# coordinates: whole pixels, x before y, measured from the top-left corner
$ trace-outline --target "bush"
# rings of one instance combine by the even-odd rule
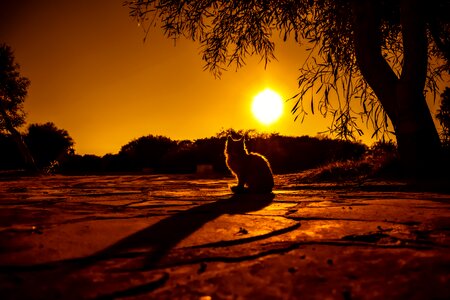
[[[59,162],[67,155],[71,153],[74,142],[66,130],[57,128],[53,123],[49,122],[44,124],[31,124],[28,129],[24,139],[33,157],[38,168],[43,169],[49,166],[55,162]]]
[[[327,164],[304,173],[299,179],[300,182],[324,182],[347,181],[356,181],[364,179],[395,179],[402,178],[404,175],[401,168],[396,145],[392,142],[377,142],[362,155],[360,159],[334,162]]]

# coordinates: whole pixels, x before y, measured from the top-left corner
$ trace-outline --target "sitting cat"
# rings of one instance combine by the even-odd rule
[[[273,174],[268,160],[260,154],[247,151],[244,138],[237,140],[235,140],[228,136],[225,146],[225,151],[226,163],[229,169],[238,180],[238,185],[230,188],[235,193],[251,192],[252,193],[271,193],[274,185]]]

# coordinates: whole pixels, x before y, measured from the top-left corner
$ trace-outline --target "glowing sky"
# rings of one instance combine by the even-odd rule
[[[286,103],[281,119],[268,127],[260,124],[251,113],[251,103],[254,96],[266,88],[273,89],[286,99],[296,93],[298,70],[305,58],[304,48],[292,43],[277,42],[275,54],[278,60],[273,62],[265,69],[258,56],[247,60],[247,66],[236,71],[232,69],[224,73],[220,80],[202,69],[204,64],[199,53],[199,45],[184,39],[178,40],[175,47],[173,41],[165,38],[159,28],[152,30],[146,42],[143,42],[144,33],[128,15],[128,8],[122,6],[123,0],[24,0],[18,1],[0,0],[0,42],[6,42],[14,49],[17,62],[21,64],[21,73],[32,81],[25,107],[28,123],[54,122],[58,128],[66,129],[75,141],[75,151],[80,154],[88,153],[101,155],[119,151],[120,147],[135,138],[149,134],[164,135],[174,139],[193,139],[212,136],[222,129],[253,129],[297,136],[308,134],[313,136],[327,128],[330,122],[319,115],[309,115],[304,123],[296,122],[290,112],[293,102]]]

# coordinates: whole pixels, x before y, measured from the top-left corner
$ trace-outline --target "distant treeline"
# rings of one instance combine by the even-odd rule
[[[91,155],[74,155],[70,157],[60,165],[60,171],[64,173],[91,172],[134,172],[145,171],[159,173],[196,173],[200,165],[209,166],[211,171],[218,173],[229,173],[225,164],[224,149],[226,137],[213,137],[189,141],[173,141],[166,137],[149,135],[135,140],[124,146],[118,154],[109,154],[102,157]],[[300,137],[290,137],[273,134],[268,136],[258,136],[248,139],[247,146],[249,151],[257,152],[266,156],[270,162],[274,173],[286,173],[295,172],[319,166],[332,161],[339,161],[360,158],[367,148],[361,144],[323,138],[314,138],[306,136]]]
[[[31,139],[29,133],[25,135],[25,140],[41,168],[54,173],[71,174],[91,174],[124,172],[133,173],[139,172],[158,173],[183,173],[212,172],[222,174],[229,173],[225,164],[224,149],[226,137],[230,134],[235,137],[246,135],[248,151],[260,153],[267,157],[275,174],[295,172],[320,166],[332,162],[359,159],[365,152],[367,148],[364,144],[321,137],[312,137],[306,136],[296,137],[284,136],[277,134],[260,134],[253,131],[247,132],[236,132],[230,129],[219,133],[213,137],[199,139],[192,141],[188,140],[178,141],[162,136],[149,135],[138,138],[123,146],[118,154],[107,154],[103,156],[75,154],[71,149],[73,142],[68,133],[48,123],[40,126],[44,126],[46,130],[41,130],[40,136]],[[14,144],[8,136],[0,134],[0,169],[13,169],[21,167],[21,161]],[[65,144],[60,140],[68,140]]]

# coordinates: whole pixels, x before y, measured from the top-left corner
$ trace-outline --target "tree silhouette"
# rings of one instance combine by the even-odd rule
[[[14,55],[12,50],[7,44],[0,44],[0,132],[8,132],[13,138],[22,156],[27,167],[35,172],[36,168],[33,158],[25,144],[21,135],[16,129],[25,123],[25,114],[23,110],[23,105],[30,82],[26,77],[21,76],[19,71],[20,67],[14,60]]]
[[[31,124],[28,128],[27,134],[25,136],[25,141],[34,157],[37,165],[40,168],[44,168],[49,167],[51,163],[60,161],[67,155],[71,153],[74,143],[68,132],[66,130],[57,128],[54,123],[48,122],[44,124]]]
[[[141,137],[130,142],[122,147],[119,153],[128,163],[129,167],[134,170],[140,170],[143,168],[151,168],[151,169],[160,167],[160,163],[164,155],[168,153],[168,151],[178,144],[167,137],[150,135],[148,136]]]
[[[400,155],[405,165],[418,175],[428,169],[440,152],[440,141],[425,99],[424,92],[438,93],[436,82],[444,72],[449,70],[450,46],[450,1],[397,0],[393,1],[356,0],[260,1],[219,1],[140,0],[124,2],[130,9],[130,15],[140,23],[151,26],[160,21],[165,34],[171,38],[187,37],[200,43],[206,69],[219,76],[225,68],[234,65],[238,68],[245,64],[245,58],[249,55],[260,55],[267,65],[274,57],[275,44],[273,36],[278,34],[285,40],[291,38],[300,43],[306,42],[312,44],[309,57],[300,70],[299,89],[292,112],[302,119],[307,112],[304,107],[306,95],[314,95],[310,97],[312,113],[316,107],[321,114],[332,114],[333,120],[329,131],[343,138],[350,138],[361,132],[355,121],[356,117],[362,117],[365,122],[374,128],[374,136],[387,131],[390,119],[396,137]],[[361,111],[354,113],[354,102],[361,105]]]
[[[440,108],[436,116],[439,121],[441,126],[442,126],[441,138],[444,145],[448,148],[450,145],[450,88],[447,87],[441,96],[441,101]]]
[[[0,170],[15,170],[20,169],[24,167],[24,162],[22,157],[19,151],[17,151],[17,146],[10,134],[6,134],[0,133]]]

